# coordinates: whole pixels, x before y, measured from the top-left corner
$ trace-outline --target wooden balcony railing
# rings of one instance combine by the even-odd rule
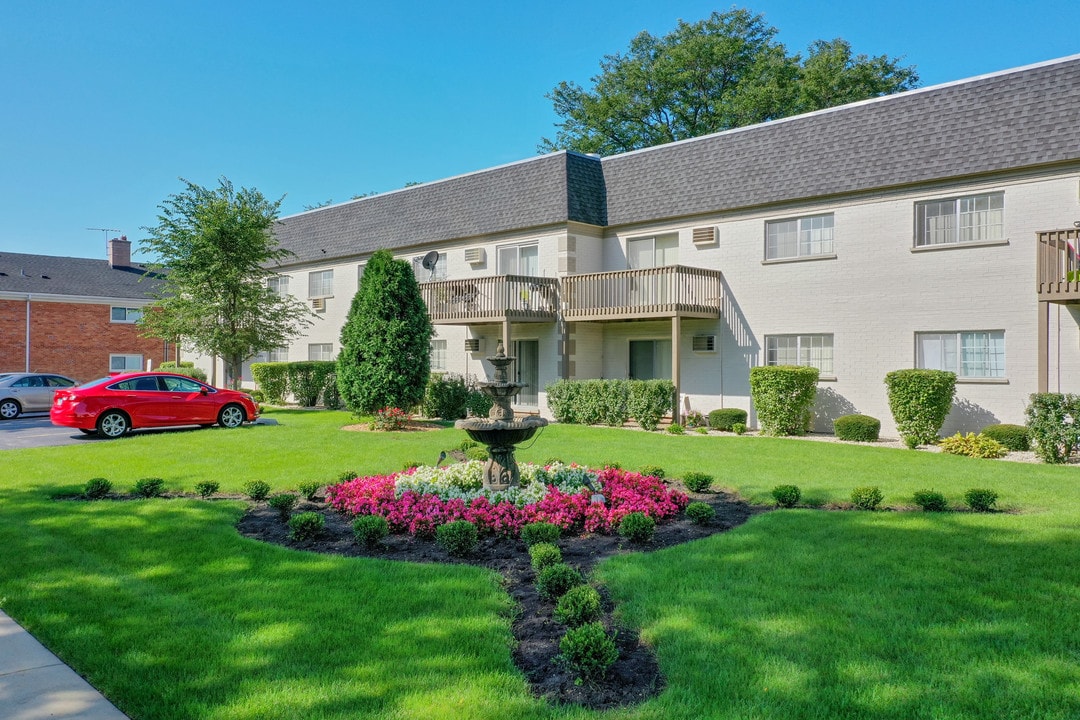
[[[1077,252],[1080,248],[1080,229],[1038,232],[1036,273],[1038,300],[1050,302],[1063,302],[1080,301],[1080,257]]]
[[[569,276],[562,279],[563,314],[567,320],[584,321],[657,318],[674,316],[714,318],[719,316],[721,305],[721,272],[713,270],[678,265],[644,269],[586,274]]]
[[[552,322],[556,319],[559,307],[558,279],[552,278],[504,275],[468,279],[427,282],[419,286],[433,324],[468,324],[509,320],[515,322]]]

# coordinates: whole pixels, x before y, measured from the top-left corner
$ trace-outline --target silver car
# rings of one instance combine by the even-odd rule
[[[45,373],[0,373],[0,419],[14,419],[24,412],[49,411],[53,401],[53,395],[60,389],[73,387],[77,384],[74,380],[60,375]]]

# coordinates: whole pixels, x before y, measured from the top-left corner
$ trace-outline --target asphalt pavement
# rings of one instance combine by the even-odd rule
[[[73,428],[56,426],[51,423],[48,413],[28,413],[11,420],[0,420],[0,450],[67,445],[101,441],[93,436],[88,436]]]

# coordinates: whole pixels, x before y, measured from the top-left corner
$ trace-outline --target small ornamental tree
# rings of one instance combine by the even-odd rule
[[[885,380],[888,390],[889,405],[899,433],[909,448],[934,442],[950,410],[955,392],[956,374],[948,371],[924,369],[905,369],[887,373]]]
[[[756,408],[762,432],[767,435],[799,435],[806,433],[810,411],[816,396],[816,385],[819,375],[818,368],[787,365],[753,367],[750,372],[750,383],[752,399]]]
[[[381,250],[371,255],[341,334],[341,351],[338,358],[337,378],[341,399],[353,414],[371,414],[384,407],[412,408],[422,401],[430,373],[430,342],[432,326],[411,266],[404,261],[394,259],[389,251]]]

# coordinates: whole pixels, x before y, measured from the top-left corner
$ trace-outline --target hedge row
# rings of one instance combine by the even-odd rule
[[[669,380],[559,380],[546,387],[548,405],[556,420],[560,423],[622,425],[632,418],[645,430],[655,430],[661,418],[673,410],[674,404],[674,384]]]
[[[202,382],[207,382],[207,375],[205,371],[194,366],[194,362],[190,361],[182,361],[178,363],[171,361],[167,361],[159,364],[157,370],[164,372],[168,372],[193,378]]]
[[[314,406],[320,404],[330,409],[337,409],[342,407],[336,379],[336,363],[332,361],[297,361],[295,362],[279,362],[253,363],[251,367],[252,375],[257,385],[265,395],[267,402],[273,404],[284,404],[286,395],[291,395],[300,406]]]

